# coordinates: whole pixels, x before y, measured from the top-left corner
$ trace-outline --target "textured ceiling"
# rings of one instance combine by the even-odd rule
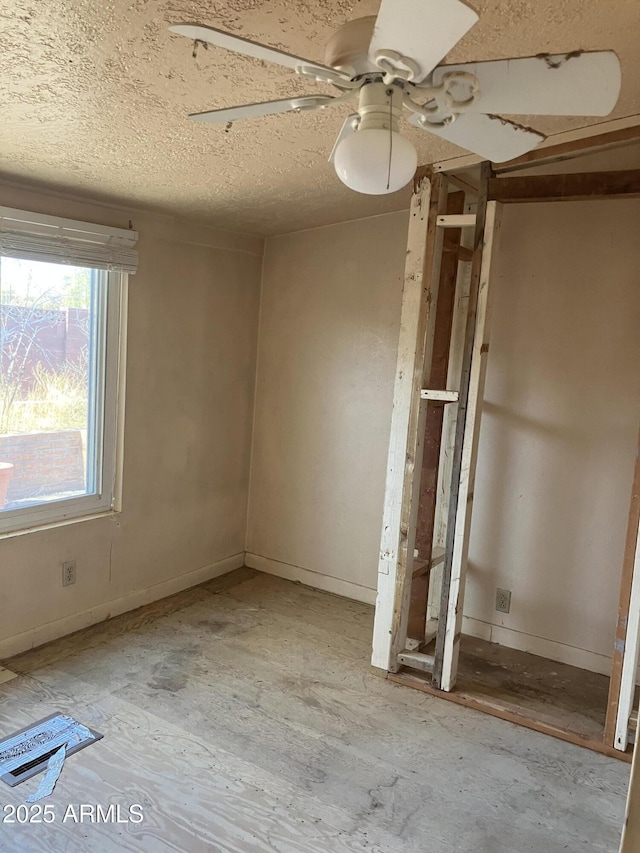
[[[380,199],[353,194],[341,185],[326,159],[348,107],[319,112],[266,117],[235,124],[228,132],[220,126],[189,123],[186,113],[246,102],[332,90],[297,78],[294,72],[211,47],[193,56],[191,42],[166,30],[171,23],[200,21],[322,62],[325,43],[335,29],[351,18],[376,13],[380,0],[199,0],[0,0],[0,177],[20,179],[113,202],[121,202],[206,220],[222,228],[270,235],[407,207],[407,190]],[[576,49],[615,48],[623,64],[623,90],[613,118],[639,114],[640,58],[637,43],[640,8],[637,0],[474,0],[482,19],[449,55],[447,61],[456,62],[560,52]],[[423,164],[465,152],[404,124],[403,130],[417,145]],[[594,124],[597,119],[524,117],[519,119],[548,134]]]

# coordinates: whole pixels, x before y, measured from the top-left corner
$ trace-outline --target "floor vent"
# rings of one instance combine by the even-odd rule
[[[0,740],[0,779],[10,786],[14,787],[46,769],[50,758],[65,744],[67,757],[102,738],[102,735],[82,725],[72,718],[57,712]]]

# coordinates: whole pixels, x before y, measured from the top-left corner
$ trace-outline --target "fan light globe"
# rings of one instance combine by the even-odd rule
[[[334,164],[337,175],[346,186],[357,192],[374,195],[392,193],[404,187],[414,176],[418,161],[416,149],[407,139],[397,132],[386,129],[373,128],[360,130],[343,139],[337,147],[334,158]]]

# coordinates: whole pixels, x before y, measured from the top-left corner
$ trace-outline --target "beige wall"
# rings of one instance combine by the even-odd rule
[[[264,258],[248,521],[246,510],[262,241],[133,211],[125,211],[2,187],[0,203],[114,225],[132,222],[140,232],[140,271],[130,282],[123,513],[0,541],[0,656],[9,654],[197,582],[240,563],[246,547],[248,564],[361,600],[374,601],[408,213],[397,213],[268,239]],[[640,200],[506,207],[494,280],[494,311],[472,535],[465,631],[605,672],[612,639],[640,400],[640,326],[639,249],[636,233]],[[511,614],[500,617],[493,608],[496,585],[513,590]],[[61,588],[60,561],[77,559],[78,583]]]
[[[492,630],[491,639],[550,655],[570,654],[572,662],[608,670],[607,660],[581,656],[578,649],[609,658],[613,642],[623,549],[640,413],[640,243],[638,239],[640,200],[506,206],[493,283],[495,298],[477,474],[465,614],[500,627]],[[494,610],[495,586],[512,590],[511,613],[503,616]],[[576,652],[556,648],[555,643],[575,648]]]
[[[122,514],[0,540],[0,656],[5,656],[211,577],[221,571],[243,565],[262,241],[135,211],[125,211],[6,187],[0,188],[0,204],[124,227],[130,219],[139,233],[140,271],[130,278],[129,299],[126,422]],[[77,582],[73,587],[61,588],[61,561],[77,560]]]
[[[640,201],[506,206],[493,286],[495,299],[467,589],[465,631],[592,669],[607,671],[613,638],[623,544],[640,407],[640,329],[639,245],[635,235]],[[406,233],[406,215],[398,214],[269,239],[265,254],[247,551],[251,565],[371,602],[374,596]],[[511,614],[503,616],[493,609],[496,585],[513,590]]]
[[[399,322],[399,313],[408,213],[398,213],[272,238],[267,241],[263,275],[251,489],[247,540],[248,564],[274,571],[335,592],[373,602],[377,576],[377,562]]]

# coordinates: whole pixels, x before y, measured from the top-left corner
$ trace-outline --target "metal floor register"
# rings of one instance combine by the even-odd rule
[[[101,739],[102,735],[88,728],[72,718],[61,713],[57,713],[38,721],[0,741],[0,779],[10,786],[14,787],[46,769],[46,773],[35,793],[28,798],[28,802],[34,802],[51,793],[59,776],[66,757]]]

